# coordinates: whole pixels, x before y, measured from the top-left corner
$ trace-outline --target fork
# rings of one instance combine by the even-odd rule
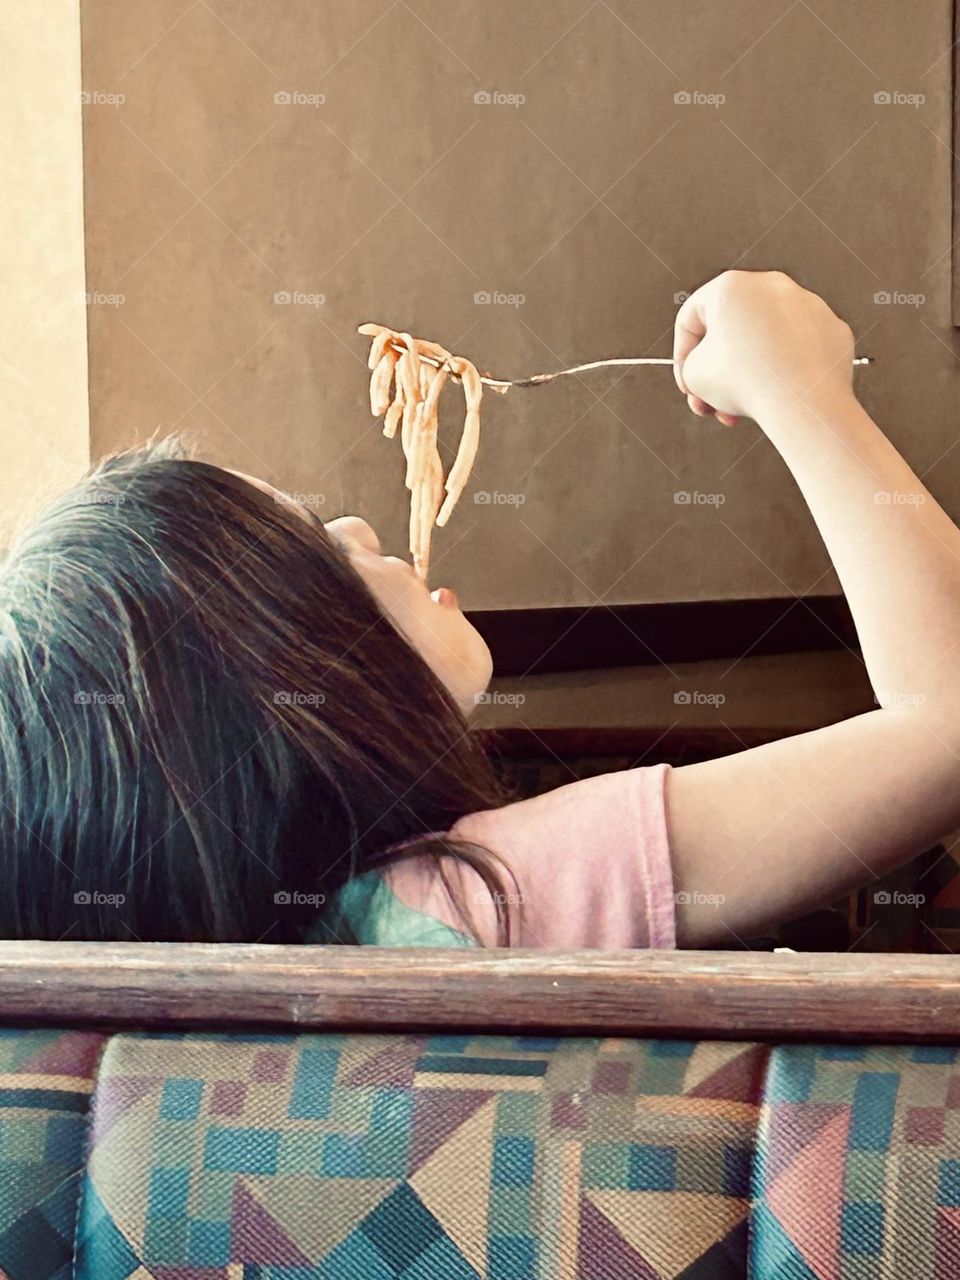
[[[504,395],[513,387],[531,387],[543,385],[565,376],[574,375],[600,368],[632,366],[673,366],[673,358],[633,357],[599,360],[548,373],[541,373],[523,379],[507,380],[495,379],[488,375],[480,375],[481,383],[498,394]],[[420,353],[420,360],[437,368],[442,367],[443,362],[438,358]],[[853,366],[866,366],[875,362],[871,356],[863,356],[853,359]],[[394,350],[404,354],[405,349],[397,344],[391,344]]]

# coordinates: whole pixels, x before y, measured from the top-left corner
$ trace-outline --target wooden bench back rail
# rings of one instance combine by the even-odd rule
[[[400,1030],[456,1029],[473,1031],[731,1039],[960,1043],[960,958],[949,956],[751,953],[747,952],[573,952],[398,949],[214,944],[0,942],[0,1019],[4,1022],[151,1028],[172,1027]]]

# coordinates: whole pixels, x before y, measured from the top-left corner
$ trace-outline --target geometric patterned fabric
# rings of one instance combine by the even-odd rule
[[[752,1219],[752,1275],[758,1280],[924,1280],[956,1280],[960,1275],[960,1066],[957,1048],[935,1047],[796,1046],[776,1048],[771,1055],[755,1167],[757,1201]]]
[[[0,1280],[564,1280],[914,1280],[960,1279],[960,1063],[957,1049],[933,1047],[766,1046],[734,1043],[361,1034],[211,1035],[0,1030]]]
[[[141,1034],[112,1037],[101,1063],[78,1239],[80,1280],[424,1280],[661,1280],[724,1280],[745,1274],[751,1164],[767,1050],[753,1045],[586,1039],[373,1035],[222,1036]]]
[[[0,1275],[12,1280],[72,1280],[78,1203],[83,1174],[88,1118],[98,1062],[106,1037],[92,1032],[4,1029],[0,1029]]]

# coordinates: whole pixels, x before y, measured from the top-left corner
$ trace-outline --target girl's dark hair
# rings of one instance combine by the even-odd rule
[[[15,542],[0,572],[0,935],[6,938],[297,941],[320,932],[326,941],[353,941],[333,904],[347,879],[402,855],[450,855],[477,870],[496,903],[504,901],[496,859],[484,850],[436,837],[464,814],[502,804],[506,799],[486,754],[442,683],[396,630],[321,523],[230,472],[189,458],[175,441],[112,457],[47,509]]]

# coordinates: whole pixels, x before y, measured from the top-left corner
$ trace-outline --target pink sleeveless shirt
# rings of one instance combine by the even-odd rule
[[[575,949],[670,948],[676,946],[674,889],[667,829],[665,787],[668,765],[631,769],[574,782],[540,796],[462,818],[449,834],[482,845],[497,855],[506,873],[501,876],[514,929],[511,946]],[[466,935],[475,936],[482,945],[497,946],[497,907],[490,891],[476,873],[451,859],[448,875],[455,894],[449,894],[433,862],[415,857],[390,868],[383,880],[409,921],[413,912],[427,925],[423,942],[436,944],[449,929],[468,946]],[[390,936],[375,937],[381,945],[391,945]],[[457,904],[464,903],[470,916],[466,921]]]

